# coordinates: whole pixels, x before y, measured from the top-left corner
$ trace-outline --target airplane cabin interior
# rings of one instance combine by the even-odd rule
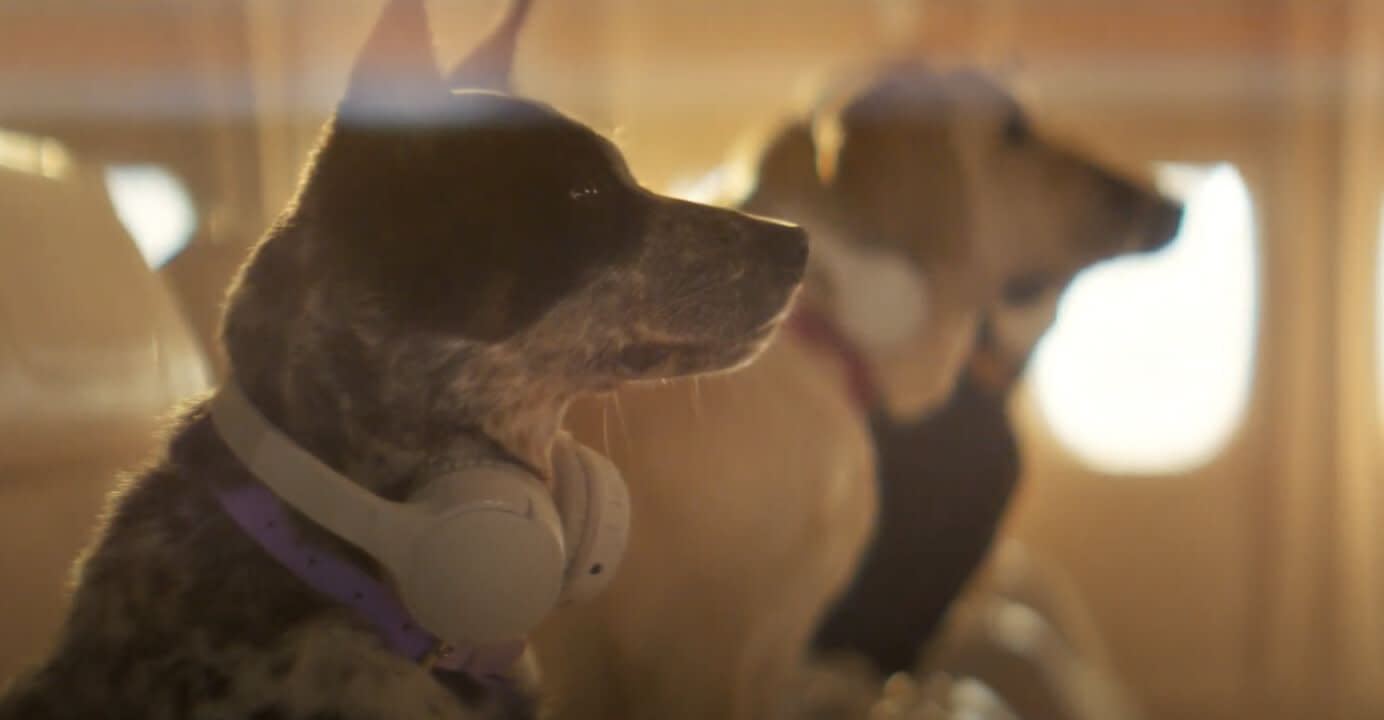
[[[906,669],[878,673],[871,698],[946,685],[949,701],[896,717],[1190,720],[1376,718],[1384,714],[1384,206],[1384,4],[1366,0],[700,0],[536,0],[523,28],[513,66],[516,88],[611,139],[640,186],[679,198],[718,203],[714,189],[754,183],[746,163],[785,122],[846,99],[888,62],[981,72],[1013,98],[1036,134],[1181,202],[1180,226],[1157,249],[1071,265],[1072,279],[1041,289],[1051,314],[1032,330],[1000,414],[1013,438],[1015,483],[996,499],[969,485],[934,494],[896,521],[947,540],[898,571],[915,588],[947,586],[945,601]],[[230,367],[218,334],[227,291],[250,251],[292,199],[384,1],[151,0],[117,3],[64,0],[0,4],[0,580],[0,687],[52,648],[108,498],[161,447],[170,417],[221,385]],[[446,67],[493,29],[508,0],[426,0],[436,57]],[[998,457],[976,432],[960,431],[916,458],[921,467],[980,468]],[[1006,170],[993,185],[968,185],[1000,218],[1021,184]],[[991,251],[1022,253],[1045,229],[1017,221]],[[539,655],[544,678],[610,670]],[[711,486],[685,489],[688,506],[736,502]],[[848,591],[850,574],[822,593],[821,616]],[[638,481],[626,470],[634,495],[631,550],[640,539]],[[639,566],[630,561],[614,583],[633,593]],[[655,648],[670,658],[696,655],[691,646]],[[1039,188],[1064,181],[1041,173],[1024,179]],[[906,501],[886,492],[877,517]],[[825,717],[892,717],[874,709]],[[817,230],[805,221],[813,266]],[[804,636],[803,663],[820,656]],[[672,691],[664,718],[681,713]],[[554,718],[609,716],[572,710]],[[927,287],[947,286],[940,270]]]

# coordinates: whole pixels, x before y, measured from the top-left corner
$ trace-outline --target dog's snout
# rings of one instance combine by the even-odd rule
[[[1182,223],[1184,212],[1184,205],[1180,202],[1165,198],[1159,198],[1154,208],[1152,220],[1149,224],[1148,234],[1145,236],[1142,249],[1148,251],[1159,250],[1169,245],[1179,232]]]
[[[1104,194],[1109,207],[1117,213],[1123,215],[1128,215],[1139,212],[1148,198],[1148,192],[1121,178],[1107,175],[1104,179]]]
[[[1177,233],[1182,221],[1183,207],[1181,203],[1117,177],[1106,178],[1105,194],[1111,210],[1119,216],[1138,219],[1144,228],[1136,249],[1144,251],[1156,251],[1170,243]]]

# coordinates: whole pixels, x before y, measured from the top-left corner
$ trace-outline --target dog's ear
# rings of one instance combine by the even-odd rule
[[[884,243],[899,250],[924,243],[931,251],[959,250],[965,244],[965,184],[953,126],[956,120],[952,90],[941,77],[920,65],[902,65],[890,68],[842,109],[838,117],[841,139],[831,183],[851,220],[864,235],[863,240]]]
[[[775,135],[760,157],[755,175],[755,188],[745,206],[771,212],[782,207],[779,200],[812,207],[823,191],[817,168],[817,150],[810,126],[804,122],[794,122]]]
[[[448,95],[436,63],[426,10],[421,0],[390,0],[383,10],[365,43],[352,70],[345,95],[338,109],[338,114],[348,120],[367,122],[399,122],[427,114],[430,108],[438,108]]]
[[[531,5],[530,0],[510,0],[509,8],[497,27],[476,49],[453,68],[447,79],[448,86],[455,89],[482,89],[507,92],[512,90],[512,72],[519,34]]]

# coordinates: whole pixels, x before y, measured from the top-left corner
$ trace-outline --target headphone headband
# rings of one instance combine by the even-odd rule
[[[347,539],[376,536],[381,511],[413,512],[423,516],[421,511],[406,504],[390,502],[349,481],[282,433],[253,406],[233,378],[229,377],[211,401],[211,418],[218,433],[231,451],[249,471],[267,485],[289,505],[300,510],[334,534]]]

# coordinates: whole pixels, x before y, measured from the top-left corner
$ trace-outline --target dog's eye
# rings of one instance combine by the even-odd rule
[[[1005,140],[1014,144],[1019,144],[1029,140],[1031,132],[1027,119],[1022,112],[1016,109],[1006,118],[1003,130]]]
[[[1002,301],[1008,305],[1025,305],[1033,302],[1043,295],[1049,286],[1051,280],[1046,274],[1034,273],[1017,277],[1006,282],[1002,290]]]
[[[594,184],[577,185],[568,191],[571,199],[578,201],[592,199],[598,197],[601,193],[600,189]]]

